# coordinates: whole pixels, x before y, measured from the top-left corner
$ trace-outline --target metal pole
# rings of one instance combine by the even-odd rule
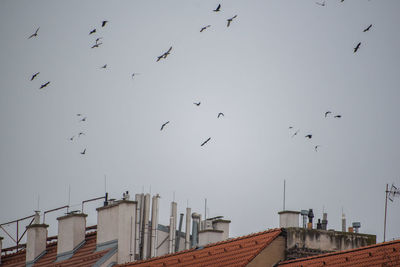
[[[284,179],[284,185],[283,200],[283,211],[285,211],[285,194],[286,182]]]
[[[386,192],[385,203],[385,209],[384,224],[384,231],[383,242],[385,242],[386,230],[386,225],[387,209],[387,205],[388,191],[389,193],[388,188],[388,184],[386,184],[386,189],[385,194]]]

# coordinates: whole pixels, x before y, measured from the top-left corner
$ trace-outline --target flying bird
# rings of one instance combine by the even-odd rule
[[[78,115],[77,113],[77,116],[81,116],[83,115],[79,113]]]
[[[38,30],[39,32],[40,27],[38,27],[35,32],[36,33],[34,33],[27,38],[29,39],[33,37],[36,37],[38,34]]]
[[[79,138],[81,135],[85,135],[85,133],[84,132],[80,132],[78,135]]]
[[[321,6],[325,6],[325,1],[321,3],[319,2],[317,2],[315,3]]]
[[[94,30],[90,31],[89,35],[90,35],[96,32],[96,29],[92,29]]]
[[[108,23],[108,21],[104,20],[106,21],[102,21],[102,27],[105,27],[106,23]]]
[[[314,148],[315,151],[317,152],[318,147],[320,147],[320,145],[316,145]]]
[[[35,79],[36,76],[39,75],[40,72],[36,72],[38,73],[33,74],[30,80],[33,81],[31,80]]]
[[[335,115],[334,118],[341,118],[343,116],[339,115]]]
[[[97,43],[96,41],[96,45],[95,43],[91,48],[97,48],[101,45],[103,44],[101,43]]]
[[[79,153],[83,155],[86,153],[86,148],[81,152]]]
[[[360,47],[361,43],[360,41],[354,49],[354,53],[356,53]]]
[[[207,26],[202,27],[200,31],[201,32],[202,32],[208,28],[212,26],[211,25],[207,25]]]
[[[298,134],[300,130],[297,130],[292,136],[292,138]]]
[[[236,15],[231,18],[227,19],[227,27],[229,27],[231,22],[232,22],[233,19],[237,17],[237,15]]]
[[[217,118],[221,117],[219,116],[223,116],[225,115],[221,112],[219,113],[218,114]]]
[[[82,122],[86,121],[86,118],[88,117],[85,117],[83,118],[79,121],[84,121]]]
[[[69,140],[73,141],[73,140],[75,136],[71,136],[73,137],[69,138]]]
[[[169,51],[167,51],[160,56],[158,56],[156,61],[158,61],[156,62],[160,61],[163,57],[165,60],[170,53],[172,49],[172,45],[168,50]]]
[[[293,129],[293,127],[291,126],[289,126],[288,129]]]
[[[46,82],[46,83],[41,85],[40,88],[41,89],[42,89],[50,84],[50,81]]]
[[[210,137],[202,143],[201,146],[203,146],[208,142],[210,141],[211,137]]]
[[[328,115],[333,112],[329,111],[326,111],[328,112],[325,112],[325,119],[327,116]]]
[[[192,103],[198,106],[202,103],[200,101],[197,103]]]
[[[165,126],[170,122],[168,121],[163,124],[162,125],[160,131],[162,131]]]
[[[106,64],[101,67],[99,67],[104,69],[107,68],[107,64]]]
[[[212,11],[216,12],[219,12],[221,7],[221,4],[219,4],[215,10]]]
[[[134,76],[141,74],[139,73],[132,73],[131,77],[133,80]]]
[[[368,27],[363,30],[363,32],[365,32],[369,31],[372,26],[372,25],[371,23]]]
[[[312,138],[312,134],[309,134],[304,137],[307,138],[311,139]]]
[[[98,37],[97,39],[96,37],[95,43],[96,41],[96,45],[100,39],[103,39],[103,37]]]

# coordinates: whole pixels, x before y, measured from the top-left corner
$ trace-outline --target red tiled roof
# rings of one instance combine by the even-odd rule
[[[57,251],[57,242],[48,243],[46,249],[47,253],[40,258],[34,265],[36,267],[52,266],[56,267],[60,266],[64,267],[71,266],[92,266],[96,262],[109,251],[109,249],[97,252],[95,252],[96,246],[96,232],[86,233],[86,241],[84,245],[76,251],[76,253],[70,258],[66,260],[55,263]],[[3,256],[1,259],[1,267],[14,267],[25,266],[25,254],[26,250],[24,249],[19,252]]]
[[[252,260],[277,237],[281,233],[281,229],[273,229],[270,230],[220,242],[212,244],[206,245],[202,248],[196,249],[195,248],[146,260],[119,265],[118,266],[151,267],[162,267],[169,266],[180,267],[185,266],[198,267],[202,266],[213,267],[221,266],[240,267],[247,265]]]
[[[382,266],[400,266],[400,240],[394,240],[396,241],[387,242],[354,249],[324,254],[316,256],[281,262],[278,266],[291,267],[305,267],[334,266],[349,267]]]

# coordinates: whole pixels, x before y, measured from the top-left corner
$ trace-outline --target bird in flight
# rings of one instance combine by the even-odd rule
[[[86,153],[86,148],[81,152],[79,153],[83,155]]]
[[[297,130],[292,136],[292,138],[298,134],[300,130]]]
[[[86,121],[86,117],[85,117],[80,120],[81,121]]]
[[[293,127],[291,126],[289,126],[288,129],[293,129]]]
[[[335,115],[334,118],[341,118],[343,116],[339,115]]]
[[[75,136],[71,136],[73,137],[69,138],[72,142]]]
[[[215,10],[212,11],[216,12],[219,12],[221,7],[221,4],[219,4]]]
[[[108,23],[108,21],[104,20],[106,21],[102,21],[102,27],[105,27],[106,23]]]
[[[369,31],[372,26],[372,25],[371,23],[368,27],[363,30],[363,32],[365,32]]]
[[[233,22],[231,21],[237,17],[237,15],[236,15],[231,18],[227,19],[227,27],[229,27],[231,22]]]
[[[107,64],[106,64],[101,67],[102,68],[104,69],[107,68]]]
[[[168,121],[163,124],[162,125],[160,131],[162,131],[165,126],[170,122]]]
[[[317,152],[318,147],[320,147],[320,145],[316,145],[314,148],[315,151]]]
[[[40,88],[41,89],[42,89],[50,84],[50,81],[46,82],[46,83],[41,85]]]
[[[360,47],[361,43],[360,41],[354,49],[354,53],[356,53]]]
[[[77,116],[82,116],[82,114],[78,113]]]
[[[79,138],[81,135],[85,135],[85,133],[84,132],[80,132],[78,135]]]
[[[321,3],[319,2],[317,2],[315,3],[321,6],[325,6],[325,1]]]
[[[207,25],[207,26],[202,27],[200,31],[201,32],[202,32],[208,28],[212,26],[211,25]]]
[[[89,35],[90,35],[96,32],[96,29],[92,29],[94,30],[90,31]]]
[[[225,115],[221,112],[219,113],[218,114],[217,118],[221,117],[219,116],[223,116]]]
[[[98,37],[97,39],[96,37],[96,41],[95,39],[96,45],[98,43],[100,39],[103,39],[103,37]]]
[[[36,76],[39,75],[40,72],[36,72],[38,73],[33,74],[31,78],[31,82],[34,78],[35,79]]]
[[[325,118],[331,113],[333,113],[331,111],[327,111],[326,113],[325,111]]]
[[[131,77],[133,80],[134,76],[141,74],[139,73],[132,73]]]
[[[38,34],[38,30],[39,32],[40,27],[38,27],[35,32],[36,33],[34,33],[27,38],[29,39],[33,37],[36,37]]]
[[[96,41],[96,45],[95,43],[91,48],[97,48],[101,45],[103,44],[101,43],[97,43]]]
[[[210,137],[202,143],[201,146],[203,146],[208,142],[210,141],[211,137]]]
[[[312,138],[312,134],[309,134],[304,137],[307,138],[311,139]]]
[[[192,103],[198,106],[201,104],[200,100],[198,103],[194,102],[196,103]]]
[[[170,53],[172,49],[172,45],[168,50],[169,51],[167,51],[160,56],[157,57],[157,62],[161,60],[163,57],[165,60]]]

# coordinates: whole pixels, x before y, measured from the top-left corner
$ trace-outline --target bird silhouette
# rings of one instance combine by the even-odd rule
[[[42,89],[50,84],[50,81],[46,82],[46,83],[41,85],[40,88],[41,89]]]
[[[307,138],[311,139],[312,138],[312,134],[309,134],[304,137]]]
[[[104,69],[107,68],[107,64],[106,64],[101,67],[99,67]]]
[[[34,33],[27,38],[29,39],[33,37],[37,37],[39,29],[41,28],[39,27],[38,27],[35,32],[36,33]]]
[[[288,129],[293,129],[293,127],[291,126],[289,126]]]
[[[97,44],[99,40],[103,39],[103,37],[98,37],[98,39],[97,37],[95,41],[96,43]]]
[[[133,80],[134,76],[141,74],[139,73],[132,73],[131,77]]]
[[[85,133],[84,132],[80,132],[78,135],[79,138],[81,135],[85,135]]]
[[[162,125],[160,131],[162,131],[165,126],[170,122],[168,121],[163,124]]]
[[[360,41],[354,49],[354,53],[356,53],[360,47],[361,43]]]
[[[160,61],[163,57],[165,60],[170,53],[172,49],[172,45],[168,50],[169,51],[164,52],[161,56],[158,56],[156,61],[158,61],[156,62]]]
[[[321,6],[325,6],[325,1],[321,3],[319,2],[317,2],[315,3]]]
[[[333,112],[329,111],[326,111],[328,112],[325,112],[325,119],[327,116],[328,115]]]
[[[341,118],[343,116],[339,115],[335,115],[334,118]]]
[[[227,27],[229,27],[231,22],[232,22],[233,19],[237,17],[237,15],[236,15],[228,19],[227,20]]]
[[[87,117],[85,117],[80,120],[81,121],[83,122],[86,121]]]
[[[78,116],[82,116],[82,114],[78,113],[79,114],[75,114]]]
[[[317,152],[318,147],[320,147],[320,145],[316,145],[314,148],[315,151]]]
[[[371,23],[368,27],[363,30],[363,32],[365,32],[369,31],[372,26],[372,25]]]
[[[71,136],[73,137],[69,138],[69,140],[73,141],[73,140],[75,136]]]
[[[86,153],[86,148],[81,152],[79,153],[83,155]]]
[[[31,80],[35,79],[36,76],[39,75],[40,72],[36,72],[38,73],[33,74],[30,80],[33,81]]]
[[[300,130],[297,130],[292,136],[292,138],[298,134]]]
[[[211,137],[210,137],[202,143],[201,146],[203,146],[208,142],[210,141]]]
[[[92,29],[94,30],[90,31],[89,35],[90,35],[96,32],[96,29]]]
[[[209,27],[211,27],[211,25],[207,25],[207,26],[202,27],[200,31],[201,32],[202,32],[208,28]]]
[[[102,21],[102,27],[105,27],[106,23],[108,23],[108,21],[104,20],[106,21]]]
[[[98,48],[99,46],[103,44],[104,43],[99,43],[95,42],[97,43],[95,44],[90,48]]]
[[[219,116],[223,116],[225,115],[221,112],[219,113],[218,114],[217,118],[221,117]]]
[[[192,103],[198,106],[202,103],[200,101],[197,103],[193,102],[195,103]]]
[[[219,12],[221,7],[221,4],[219,4],[215,10],[212,11],[216,12]]]

